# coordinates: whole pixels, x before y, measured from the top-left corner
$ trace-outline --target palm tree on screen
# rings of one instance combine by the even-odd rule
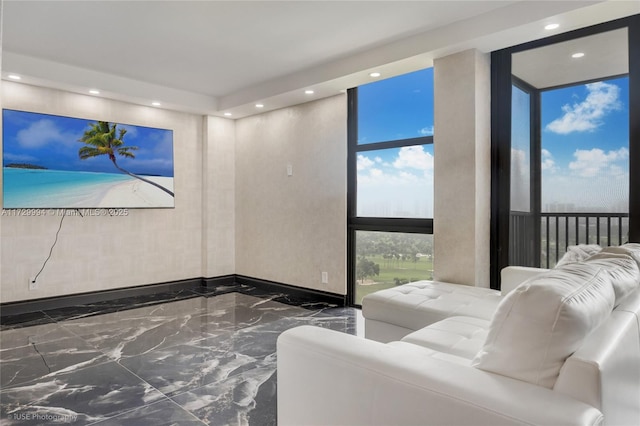
[[[174,193],[158,184],[157,183],[141,177],[124,169],[117,164],[117,156],[128,158],[136,158],[132,151],[139,149],[135,146],[125,146],[123,140],[127,130],[123,128],[117,129],[117,124],[112,124],[102,121],[89,124],[90,129],[86,130],[79,141],[86,145],[79,149],[79,156],[82,160],[103,155],[107,155],[117,169],[124,173],[154,186],[174,197]]]

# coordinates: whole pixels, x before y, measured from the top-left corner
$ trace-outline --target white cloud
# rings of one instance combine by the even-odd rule
[[[526,152],[522,150],[512,148],[511,153],[511,165],[512,175],[521,176],[529,176],[529,163],[528,156]]]
[[[548,150],[542,148],[541,153],[541,166],[542,170],[556,171],[556,167],[555,162],[552,155]]]
[[[374,168],[370,170],[370,176],[374,178],[379,178],[384,176],[384,172],[383,171],[379,169]]]
[[[44,119],[33,123],[28,127],[19,131],[17,134],[17,142],[24,148],[29,148],[36,149],[48,144],[54,143],[60,143],[68,145],[76,142],[77,136],[63,133],[55,124],[52,120]]]
[[[429,153],[424,151],[423,146],[416,146],[402,147],[399,152],[397,159],[394,161],[393,166],[400,169],[411,168],[421,170],[426,172],[433,169],[433,156]]]
[[[623,147],[615,151],[610,151],[606,154],[602,149],[596,148],[589,150],[576,150],[573,154],[576,160],[569,163],[569,169],[581,177],[592,177],[597,176],[603,173],[619,175],[622,169],[613,163],[626,160],[629,156],[629,151]]]
[[[357,170],[359,171],[363,171],[369,168],[374,165],[373,161],[367,157],[361,154],[357,156]]]
[[[418,133],[422,136],[433,136],[434,134],[434,126],[428,126],[419,130]]]
[[[586,86],[588,93],[587,97],[581,102],[571,105],[567,104],[562,107],[563,116],[553,121],[546,126],[546,130],[560,134],[565,134],[576,132],[593,131],[602,124],[602,118],[611,111],[620,109],[621,105],[618,99],[620,89],[617,85],[601,82],[587,84]]]
[[[137,138],[138,134],[138,131],[136,126],[127,125],[121,124],[117,124],[117,128],[116,135],[119,136],[119,133],[121,129],[125,129],[126,130],[126,134],[124,138],[125,141],[129,139],[133,139]],[[109,123],[112,124],[114,123]]]
[[[358,214],[365,216],[418,217],[433,217],[433,156],[420,146],[401,148],[395,157],[387,159],[379,157],[370,158],[363,154],[358,155],[357,160],[358,202]]]

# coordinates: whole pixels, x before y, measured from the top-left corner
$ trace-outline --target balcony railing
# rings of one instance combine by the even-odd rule
[[[510,254],[510,263],[523,265],[549,268],[553,267],[566,251],[567,246],[581,244],[597,244],[603,246],[624,244],[628,240],[629,224],[629,213],[541,213],[537,218],[531,213],[512,212],[510,228],[511,235]],[[535,237],[539,230],[539,237]]]

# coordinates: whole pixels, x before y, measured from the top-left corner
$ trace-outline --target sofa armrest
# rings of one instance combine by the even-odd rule
[[[549,271],[549,269],[541,268],[518,266],[507,266],[501,270],[501,292],[503,296],[507,294],[514,289],[520,284],[528,279],[545,272]]]
[[[317,327],[301,326],[282,333],[277,342],[278,422],[279,426],[294,425],[500,425],[531,424],[540,425],[600,425],[603,421],[602,414],[597,409],[551,390],[465,366],[427,356],[422,353]]]

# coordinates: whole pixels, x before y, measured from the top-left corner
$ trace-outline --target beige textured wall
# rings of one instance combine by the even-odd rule
[[[6,108],[173,129],[174,133],[175,209],[130,210],[128,217],[66,217],[52,256],[38,280],[39,290],[28,291],[28,279],[37,273],[47,257],[60,221],[60,217],[2,217],[0,273],[0,302],[7,302],[186,279],[202,276],[202,156],[203,125],[201,117],[70,93],[4,81],[2,88],[2,106]]]
[[[203,277],[208,278],[227,275],[235,273],[235,151],[235,121],[217,117],[206,117],[204,124],[204,133],[206,140],[203,149],[202,163],[203,171],[203,236]]]
[[[490,56],[474,50],[470,50],[438,59],[434,63],[435,102],[434,167],[435,194],[434,201],[434,273],[437,280],[485,287],[489,287],[490,211]]]
[[[41,267],[54,240],[59,218],[0,217],[0,303],[200,277],[215,277],[232,273],[346,295],[346,215],[347,105],[345,94],[234,121],[215,117],[201,117],[9,82],[2,82],[2,107],[174,129],[176,208],[165,210],[132,210],[128,217],[66,217],[55,252],[40,278],[38,291],[28,291],[27,280]],[[489,55],[469,51],[435,60],[435,279],[481,286],[489,285],[490,143]],[[321,272],[328,272],[329,284],[321,283]],[[293,175],[287,177],[287,165],[292,165]]]
[[[236,126],[236,273],[243,275],[346,295],[346,185],[347,131],[346,126],[347,108],[346,95],[337,96],[238,120]],[[328,271],[328,284],[321,284],[321,271]],[[293,165],[293,176],[287,176],[287,164]]]

